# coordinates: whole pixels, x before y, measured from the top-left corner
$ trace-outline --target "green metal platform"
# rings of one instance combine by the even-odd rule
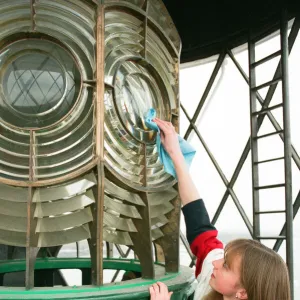
[[[0,299],[80,299],[149,299],[149,293],[148,289],[150,285],[158,281],[164,282],[168,287],[170,291],[173,291],[172,300],[182,300],[187,299],[193,294],[193,283],[195,280],[193,269],[181,265],[179,273],[165,273],[165,269],[163,265],[159,264],[155,264],[155,280],[138,278],[126,281],[111,283],[99,287],[88,285],[84,286],[62,287],[58,286],[41,288],[35,287],[34,289],[26,291],[23,287],[0,287]],[[90,270],[91,266],[91,262],[89,258],[45,258],[37,259],[35,265],[35,270],[52,270],[71,269]],[[126,259],[105,259],[103,268],[108,269],[141,272],[141,267],[139,261]],[[2,261],[0,264],[0,274],[3,275],[8,273],[25,271],[26,267],[26,260],[15,260],[13,261]]]

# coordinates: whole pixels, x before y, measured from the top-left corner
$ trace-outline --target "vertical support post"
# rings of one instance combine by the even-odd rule
[[[255,69],[252,65],[255,61],[255,44],[251,37],[251,34],[249,34],[248,46],[249,64],[249,84],[250,106],[250,123],[251,135],[250,140],[252,168],[252,186],[253,208],[253,238],[256,239],[260,234],[260,215],[255,213],[259,211],[259,190],[254,187],[259,187],[259,181],[258,164],[255,163],[258,161],[258,143],[256,138],[258,129],[257,116],[253,114],[257,111],[256,102],[256,93],[255,89],[256,83]]]
[[[137,207],[142,219],[133,219],[133,222],[138,232],[129,233],[133,243],[134,251],[140,261],[142,272],[142,278],[153,279],[155,276],[154,267],[153,250],[152,243],[151,224],[150,213],[147,193],[141,191],[140,196],[142,200],[146,205],[142,207]]]
[[[33,193],[34,191],[32,186],[29,186],[28,189],[27,212],[27,220],[26,243],[26,263],[25,282],[25,286],[26,290],[31,290],[34,286],[34,267],[36,256],[38,250],[33,246],[37,246],[37,236],[35,233],[36,223],[34,220],[34,214]],[[32,129],[30,132],[30,144],[29,167],[29,180],[30,182],[34,181],[34,145],[35,143],[34,132]]]
[[[33,189],[31,185],[28,189],[27,211],[27,222],[26,243],[26,263],[25,282],[25,286],[26,290],[31,290],[34,286],[34,260],[32,256],[31,239],[31,230],[32,212],[31,214],[32,207]]]
[[[31,0],[30,4],[31,12],[31,29],[34,33],[36,30],[35,15],[36,15],[35,6],[35,0]]]
[[[288,56],[289,55],[288,34],[288,25],[287,12],[283,11],[281,19],[280,29],[281,41],[281,49],[282,61],[281,65],[282,75],[282,90],[283,106],[284,140],[284,159],[285,181],[285,194],[286,216],[286,261],[288,266],[290,279],[291,295],[293,300],[294,290],[293,251],[293,211],[292,188],[292,173],[291,160],[292,156],[291,145],[290,118],[289,90]]]
[[[169,222],[164,226],[161,229],[164,235],[164,236],[160,238],[155,242],[163,249],[164,255],[166,272],[178,272],[179,270],[180,243],[180,223],[181,201],[179,195],[175,198],[171,202],[174,208],[167,216]],[[172,114],[172,123],[178,133],[179,130],[179,116],[178,112]],[[178,186],[176,183],[175,189],[178,190]]]
[[[139,195],[146,206],[137,206],[137,209],[141,215],[142,219],[133,219],[133,223],[137,229],[137,232],[131,232],[130,236],[132,240],[134,248],[134,251],[140,261],[142,270],[142,278],[149,278],[153,279],[155,275],[154,269],[154,265],[152,241],[151,225],[150,208],[148,196],[148,192],[140,192]],[[146,157],[146,144],[142,144],[143,157],[142,164],[144,166],[143,173],[143,186],[147,186],[147,171],[146,166],[147,162]]]
[[[90,227],[91,233],[91,238],[89,242],[91,255],[91,262],[92,284],[98,286],[103,285],[103,210],[104,188],[104,175],[103,164],[99,162],[96,167],[96,171],[97,185],[93,188],[93,192],[95,197],[95,204],[93,207],[93,222]]]
[[[96,123],[96,149],[97,165],[96,169],[97,175],[97,185],[94,190],[95,198],[96,202],[94,207],[95,209],[93,213],[94,219],[93,226],[91,226],[91,240],[90,242],[92,267],[92,284],[99,286],[103,284],[103,219],[104,197],[104,41],[104,32],[105,28],[104,21],[104,3],[102,0],[98,6],[97,11],[96,34],[96,93],[95,97],[96,101],[95,109]]]
[[[114,244],[112,243],[106,242],[106,253],[107,251],[106,256],[108,258],[113,258],[113,250]]]
[[[165,266],[166,272],[178,272],[179,270],[180,240],[179,235],[180,213],[181,209],[180,208],[180,199],[178,195],[174,200],[170,201],[175,208],[167,215],[169,222],[161,229],[164,235],[164,236],[156,240],[156,243],[163,249],[165,261]]]
[[[161,263],[165,262],[165,257],[163,249],[156,241],[154,244],[155,257],[155,261],[159,263]]]
[[[148,0],[145,0],[143,7],[146,13],[145,16],[143,25],[143,29],[142,34],[144,38],[143,43],[143,50],[141,52],[142,57],[145,59],[147,59],[147,35],[148,17],[148,9],[149,3],[148,5]]]

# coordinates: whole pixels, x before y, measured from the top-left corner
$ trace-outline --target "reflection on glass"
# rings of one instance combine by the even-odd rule
[[[144,31],[144,25],[140,18],[125,12],[117,11],[108,11],[105,15],[105,60],[104,77],[106,88],[104,101],[105,109],[105,161],[108,168],[117,176],[121,178],[129,185],[139,189],[145,182],[149,188],[172,184],[173,180],[169,175],[165,173],[162,165],[158,158],[155,142],[156,133],[148,128],[144,122],[144,117],[149,108],[156,108],[158,118],[170,120],[171,111],[178,109],[177,97],[178,93],[176,66],[178,60],[170,44],[166,46],[167,40],[162,40],[153,27]],[[146,158],[144,151],[146,146]]]
[[[21,40],[11,44],[2,50],[0,54],[0,81],[2,85],[0,89],[0,104],[1,108],[0,117],[7,123],[20,128],[39,128],[51,125],[63,118],[72,108],[76,102],[79,95],[81,84],[80,74],[78,68],[70,54],[59,46],[50,41],[29,39],[30,40]]]
[[[4,95],[7,103],[20,113],[37,115],[49,112],[53,108],[63,100],[63,97],[66,86],[64,71],[62,67],[55,59],[48,55],[40,53],[29,53],[21,56],[11,62],[6,70],[3,80]]]
[[[155,133],[147,128],[144,122],[144,117],[148,110],[153,107],[157,109],[160,114],[160,108],[164,106],[164,104],[160,90],[154,78],[147,69],[135,62],[125,61],[119,68],[115,76],[114,84],[115,98],[120,117],[129,132],[138,139],[144,142],[153,142],[155,137]]]

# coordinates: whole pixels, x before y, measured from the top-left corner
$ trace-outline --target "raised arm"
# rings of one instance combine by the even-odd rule
[[[173,162],[175,169],[178,181],[179,192],[183,206],[182,210],[184,215],[187,231],[186,235],[191,247],[193,254],[197,257],[196,272],[196,277],[201,272],[203,265],[205,259],[210,252],[216,249],[222,249],[223,245],[217,238],[218,233],[215,227],[211,224],[204,202],[200,197],[197,189],[190,175],[178,142],[178,136],[173,125],[169,122],[163,121],[159,119],[154,120],[161,130],[161,141],[165,149],[168,153]]]
[[[178,181],[179,192],[183,207],[187,204],[200,198],[199,193],[190,175],[179,145],[178,136],[172,123],[160,120],[156,118],[154,121],[157,124],[161,131],[161,140],[162,144],[172,160],[175,168]]]

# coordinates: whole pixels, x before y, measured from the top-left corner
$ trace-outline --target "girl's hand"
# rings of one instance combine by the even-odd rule
[[[177,158],[181,158],[182,154],[180,148],[178,140],[178,135],[172,123],[155,118],[153,121],[157,124],[160,129],[160,132],[161,142],[167,152],[171,158],[172,160],[176,160]]]
[[[154,284],[149,288],[151,298],[149,299],[152,300],[170,300],[173,293],[174,292],[168,292],[168,288],[167,287],[164,283],[158,282]]]

